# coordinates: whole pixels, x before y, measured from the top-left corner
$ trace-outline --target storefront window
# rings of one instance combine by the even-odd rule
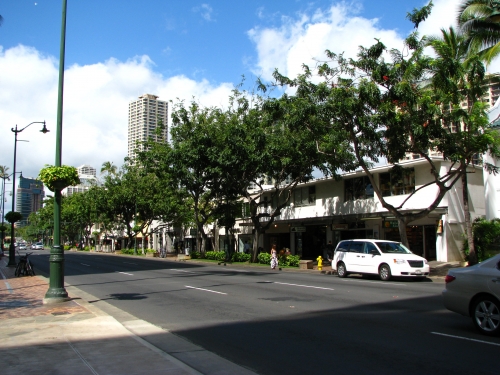
[[[316,195],[315,186],[310,186],[306,187],[296,188],[294,191],[293,197],[293,201],[295,206],[302,206],[315,204],[316,200]]]
[[[366,176],[362,177],[349,179],[344,180],[345,194],[345,201],[350,201],[360,199],[364,199],[373,198],[374,194],[373,186],[371,184],[368,178]]]
[[[388,173],[381,173],[379,177],[380,177],[380,188],[383,196],[399,195],[410,194],[415,191],[415,173],[413,168],[394,168]]]

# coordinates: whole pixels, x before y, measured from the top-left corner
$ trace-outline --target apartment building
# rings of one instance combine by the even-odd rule
[[[89,165],[83,165],[77,168],[78,174],[80,180],[80,184],[74,186],[70,186],[62,190],[62,194],[66,196],[70,196],[77,193],[82,193],[90,189],[90,187],[98,183],[96,176],[96,169]]]
[[[128,132],[128,157],[134,160],[136,147],[142,151],[142,147],[139,143],[152,139],[156,141],[167,141],[168,133],[168,102],[164,101],[158,100],[159,96],[148,94],[144,94],[136,100],[129,103]],[[161,123],[163,127],[159,133],[156,131]]]
[[[21,173],[16,194],[16,211],[22,213],[22,220],[16,223],[16,227],[22,227],[27,225],[29,215],[34,212],[37,212],[42,206],[43,200],[45,196],[43,182],[39,180],[31,178],[24,178]]]
[[[91,175],[95,177],[96,175],[96,169],[93,167],[89,165],[83,165],[79,167],[78,166],[77,171],[79,176],[82,175]]]

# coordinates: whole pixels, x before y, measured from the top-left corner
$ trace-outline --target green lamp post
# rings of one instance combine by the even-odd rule
[[[50,265],[49,288],[45,295],[44,303],[49,303],[60,302],[68,300],[68,294],[64,286],[64,252],[61,243],[60,228],[61,206],[61,186],[55,186],[54,193],[54,221],[53,244],[50,251],[49,263]],[[55,167],[61,167],[62,130],[63,98],[64,76],[65,48],[66,20],[66,14],[67,0],[62,0],[62,21],[60,50],[59,73],[58,98],[57,117]]]

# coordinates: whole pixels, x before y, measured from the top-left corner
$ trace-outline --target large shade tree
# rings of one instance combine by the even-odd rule
[[[487,117],[482,104],[473,105],[469,112],[458,107],[444,108],[442,102],[450,103],[450,96],[456,95],[457,87],[439,88],[424,83],[435,74],[451,74],[438,69],[445,69],[445,62],[436,62],[424,54],[426,40],[414,32],[405,41],[404,48],[388,50],[382,42],[378,41],[370,47],[361,47],[356,59],[348,59],[327,51],[328,61],[319,65],[314,73],[321,79],[320,83],[306,65],[303,74],[295,79],[289,79],[276,72],[275,77],[279,84],[296,87],[296,96],[312,101],[317,107],[322,121],[310,125],[311,132],[317,135],[319,148],[329,155],[337,149],[339,134],[347,138],[351,144],[350,153],[366,174],[381,205],[397,218],[402,243],[408,244],[406,228],[410,222],[424,217],[437,208],[443,197],[466,172],[472,155],[481,154],[496,147],[492,132],[488,128]],[[401,169],[397,164],[409,154],[418,155],[429,163],[432,181],[418,187],[397,203],[389,203],[371,171],[372,166],[384,159],[394,166],[394,173]],[[405,204],[426,186],[435,186],[436,195],[428,207],[415,211],[406,209]],[[481,98],[482,72],[477,64],[466,77],[466,85],[471,102],[479,102]],[[448,124],[468,120],[470,124],[467,131],[456,133],[449,131]],[[408,16],[416,26],[429,13],[416,10]],[[440,171],[440,161],[430,156],[439,154],[452,163],[445,172]]]

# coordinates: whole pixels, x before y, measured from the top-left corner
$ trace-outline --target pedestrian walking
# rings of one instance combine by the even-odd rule
[[[272,247],[271,252],[271,267],[274,271],[278,265],[278,260],[276,247],[275,243]]]
[[[251,247],[248,241],[249,240],[247,240],[244,245],[244,252],[245,254],[249,254],[250,252],[250,247]]]

